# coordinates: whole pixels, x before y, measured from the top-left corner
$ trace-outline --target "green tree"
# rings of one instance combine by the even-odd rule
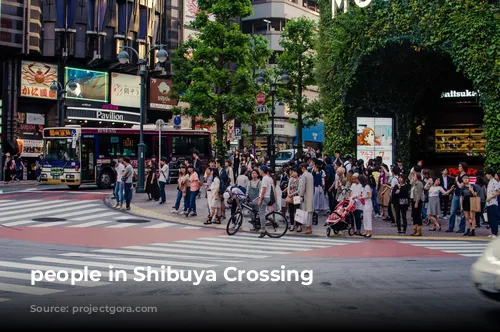
[[[298,145],[297,150],[299,157],[303,153],[303,143],[302,134],[303,128],[312,125],[316,122],[319,115],[319,103],[310,103],[305,93],[306,88],[316,84],[315,75],[316,51],[315,52],[316,40],[316,22],[305,17],[300,17],[287,22],[284,30],[281,35],[280,44],[284,49],[282,54],[278,58],[278,71],[285,72],[290,76],[290,82],[286,89],[280,89],[280,96],[288,105],[291,112],[297,115],[296,125],[298,133],[297,142]]]
[[[197,34],[178,48],[172,61],[173,65],[175,91],[183,102],[189,103],[190,107],[181,111],[186,115],[198,117],[206,121],[213,121],[216,126],[216,135],[217,139],[215,143],[217,154],[224,155],[227,148],[224,138],[225,126],[228,121],[236,118],[242,122],[249,122],[254,109],[254,86],[251,69],[252,59],[250,36],[242,32],[239,25],[234,18],[245,18],[252,14],[252,0],[198,0],[199,11],[196,18],[191,25],[197,30]]]

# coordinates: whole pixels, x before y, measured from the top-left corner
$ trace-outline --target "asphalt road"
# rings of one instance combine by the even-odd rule
[[[207,328],[214,327],[218,329],[285,327],[315,328],[319,327],[357,329],[364,328],[381,328],[400,331],[405,328],[441,328],[498,329],[500,322],[500,305],[484,298],[475,290],[470,280],[470,267],[476,258],[441,250],[442,243],[413,245],[402,241],[286,237],[282,239],[256,239],[254,233],[227,238],[223,231],[174,226],[162,228],[142,229],[134,226],[123,229],[110,227],[106,222],[83,228],[72,228],[73,220],[67,225],[39,228],[24,224],[13,219],[18,225],[5,229],[0,239],[0,325],[14,329],[36,326],[55,328],[96,327],[140,329],[152,327]],[[127,271],[132,280],[134,267],[148,265],[158,268],[160,263],[187,270],[214,270],[217,281],[202,280],[198,286],[189,281],[179,282],[166,281],[146,282],[130,281],[110,282],[104,273],[100,284],[91,282],[72,286],[65,282],[41,282],[30,286],[31,270],[81,269],[85,266],[106,273],[110,265]],[[309,271],[313,281],[307,286],[295,281],[279,282],[228,281],[224,277],[224,270],[229,267],[245,270],[280,270],[283,264],[287,270]],[[50,194],[20,190],[4,206],[12,212],[17,200],[40,199],[50,205],[62,198],[59,187]],[[79,203],[79,197],[88,197],[92,205],[99,190],[90,188],[70,197]],[[481,244],[446,242],[458,248],[477,248],[481,251]],[[12,235],[16,232],[29,234],[25,237]],[[139,308],[148,312],[125,312]],[[66,210],[65,214],[78,213]]]
[[[395,258],[331,259],[308,257],[286,257],[281,256],[258,260],[249,260],[239,264],[226,264],[215,267],[217,282],[202,281],[197,287],[190,282],[141,282],[133,281],[109,283],[103,286],[83,288],[73,287],[63,292],[46,295],[17,295],[9,301],[0,303],[0,320],[2,326],[21,327],[25,325],[42,324],[46,327],[66,327],[96,324],[112,327],[171,327],[194,328],[216,326],[231,327],[228,323],[240,326],[311,327],[329,326],[347,328],[381,327],[388,329],[437,327],[446,328],[462,327],[469,328],[497,328],[500,321],[500,305],[485,299],[478,294],[470,283],[469,272],[473,259],[467,258]],[[313,282],[306,286],[296,282],[230,282],[224,279],[223,271],[229,266],[247,270],[270,270],[279,269],[282,264],[288,269],[312,270]],[[65,252],[88,252],[89,248],[24,242],[2,239],[0,243],[3,259],[18,262],[28,256],[55,257]],[[87,313],[89,307],[134,307],[140,306],[154,307],[155,313]],[[66,306],[69,313],[34,313],[35,310],[52,310]],[[55,288],[53,284],[42,283],[35,286]]]

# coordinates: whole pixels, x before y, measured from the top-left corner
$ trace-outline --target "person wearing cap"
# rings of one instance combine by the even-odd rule
[[[266,234],[266,229],[265,231],[267,209],[268,205],[271,200],[271,193],[273,185],[273,181],[269,174],[269,169],[266,165],[259,166],[259,172],[262,177],[259,196],[258,201],[260,222],[261,226],[260,231],[261,232],[259,238],[263,238]]]

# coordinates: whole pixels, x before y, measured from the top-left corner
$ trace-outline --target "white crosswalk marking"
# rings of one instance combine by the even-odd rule
[[[0,210],[1,209],[5,208],[9,206],[20,205],[26,204],[27,201],[29,204],[38,202],[41,200],[37,200],[21,201],[9,201],[5,203],[2,203],[6,200],[1,200],[0,206]]]
[[[108,217],[114,215],[120,214],[116,212],[105,212],[107,213],[103,213],[95,215],[91,215],[82,217],[74,218],[71,220],[82,221],[86,221],[90,219]]]
[[[33,227],[42,228],[53,227],[66,224],[68,224],[71,222],[48,222],[42,223],[44,222],[38,222],[38,224],[34,225],[30,225],[27,227]]]
[[[110,223],[114,222],[112,221],[99,220],[95,221],[79,224],[67,226],[70,227],[79,228],[83,228],[95,226]]]
[[[480,257],[488,245],[488,242],[478,242],[456,241],[398,241],[402,243],[434,250],[437,250],[448,253],[457,254],[466,257]]]
[[[0,298],[0,302],[5,302],[10,300],[5,298]]]
[[[50,256],[44,256],[26,257],[16,261],[0,261],[0,292],[16,294],[23,294],[27,296],[41,296],[69,290],[79,287],[93,287],[110,285],[110,265],[114,271],[120,269],[126,271],[126,280],[132,280],[138,276],[132,273],[136,267],[150,267],[152,271],[162,272],[161,266],[170,267],[175,270],[185,270],[214,268],[222,265],[227,266],[231,264],[243,263],[247,260],[268,258],[274,255],[284,255],[299,251],[304,251],[333,246],[341,246],[360,241],[345,241],[341,240],[329,241],[312,241],[316,244],[304,244],[304,239],[290,237],[290,240],[272,239],[268,241],[247,236],[219,236],[187,240],[183,240],[140,246],[131,246],[115,249],[97,249],[84,252],[68,252]],[[81,270],[86,266],[91,270],[97,270],[101,272],[101,277],[99,282],[85,281],[78,282],[72,286],[69,281],[60,281],[54,282],[42,281],[31,287],[31,270],[49,271],[47,270],[71,272],[73,270]],[[10,300],[1,297],[0,302]],[[94,221],[85,224],[98,224]]]
[[[57,201],[46,201],[42,202],[43,208],[36,206],[32,207],[29,201],[19,201],[24,203],[17,208],[12,211],[2,212],[2,217],[6,216],[17,215],[21,213],[32,212],[36,212],[35,215],[46,212],[50,213],[52,211],[47,211],[54,208],[67,205],[69,201],[62,200]]]
[[[66,214],[58,215],[59,218],[65,218],[72,217],[80,215],[87,215],[99,212],[106,212],[107,210],[106,208],[102,207],[101,208],[87,209],[85,209],[81,211],[77,211]],[[75,209],[78,209],[80,207],[75,207]]]
[[[18,226],[28,224],[38,223],[36,221],[30,220],[22,220],[20,221],[13,222],[2,224],[2,225],[7,227]]]
[[[160,223],[152,225],[150,225],[143,228],[155,228],[155,229],[159,228],[163,228],[175,226],[177,225],[173,223],[162,222],[164,223]]]
[[[67,206],[67,203],[58,203],[60,204],[53,205],[46,207],[42,210],[38,209],[37,212],[26,214],[22,214],[28,210],[23,210],[22,212],[18,211],[14,212],[19,216],[16,216],[17,219],[35,218],[46,215],[50,214],[56,217],[60,212],[64,212],[77,209],[75,206],[59,209],[61,207]],[[0,221],[6,221],[14,219],[11,215],[6,217],[0,218]],[[98,204],[88,204],[79,206],[79,208],[87,208],[92,206],[96,206]],[[4,215],[2,212],[2,216]]]
[[[3,206],[0,206],[2,213],[9,211],[23,210],[27,208],[30,208],[43,206],[47,205],[47,201],[42,201],[36,202],[30,201],[28,205],[27,205],[25,201],[19,201],[15,203],[17,204],[13,204],[7,207]]]
[[[121,222],[112,226],[107,226],[104,228],[123,228],[135,226],[138,224],[134,223],[129,223]]]

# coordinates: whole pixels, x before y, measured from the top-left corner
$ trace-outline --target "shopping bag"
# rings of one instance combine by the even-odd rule
[[[483,213],[483,218],[486,223],[488,223],[488,214],[487,213]]]
[[[299,196],[294,196],[293,199],[293,204],[295,205],[297,205],[301,204],[302,200],[303,199]]]
[[[470,197],[470,211],[473,212],[481,212],[481,202],[480,197]]]
[[[295,221],[299,223],[303,224],[307,222],[307,218],[308,214],[306,211],[299,209],[297,209],[295,215]]]

